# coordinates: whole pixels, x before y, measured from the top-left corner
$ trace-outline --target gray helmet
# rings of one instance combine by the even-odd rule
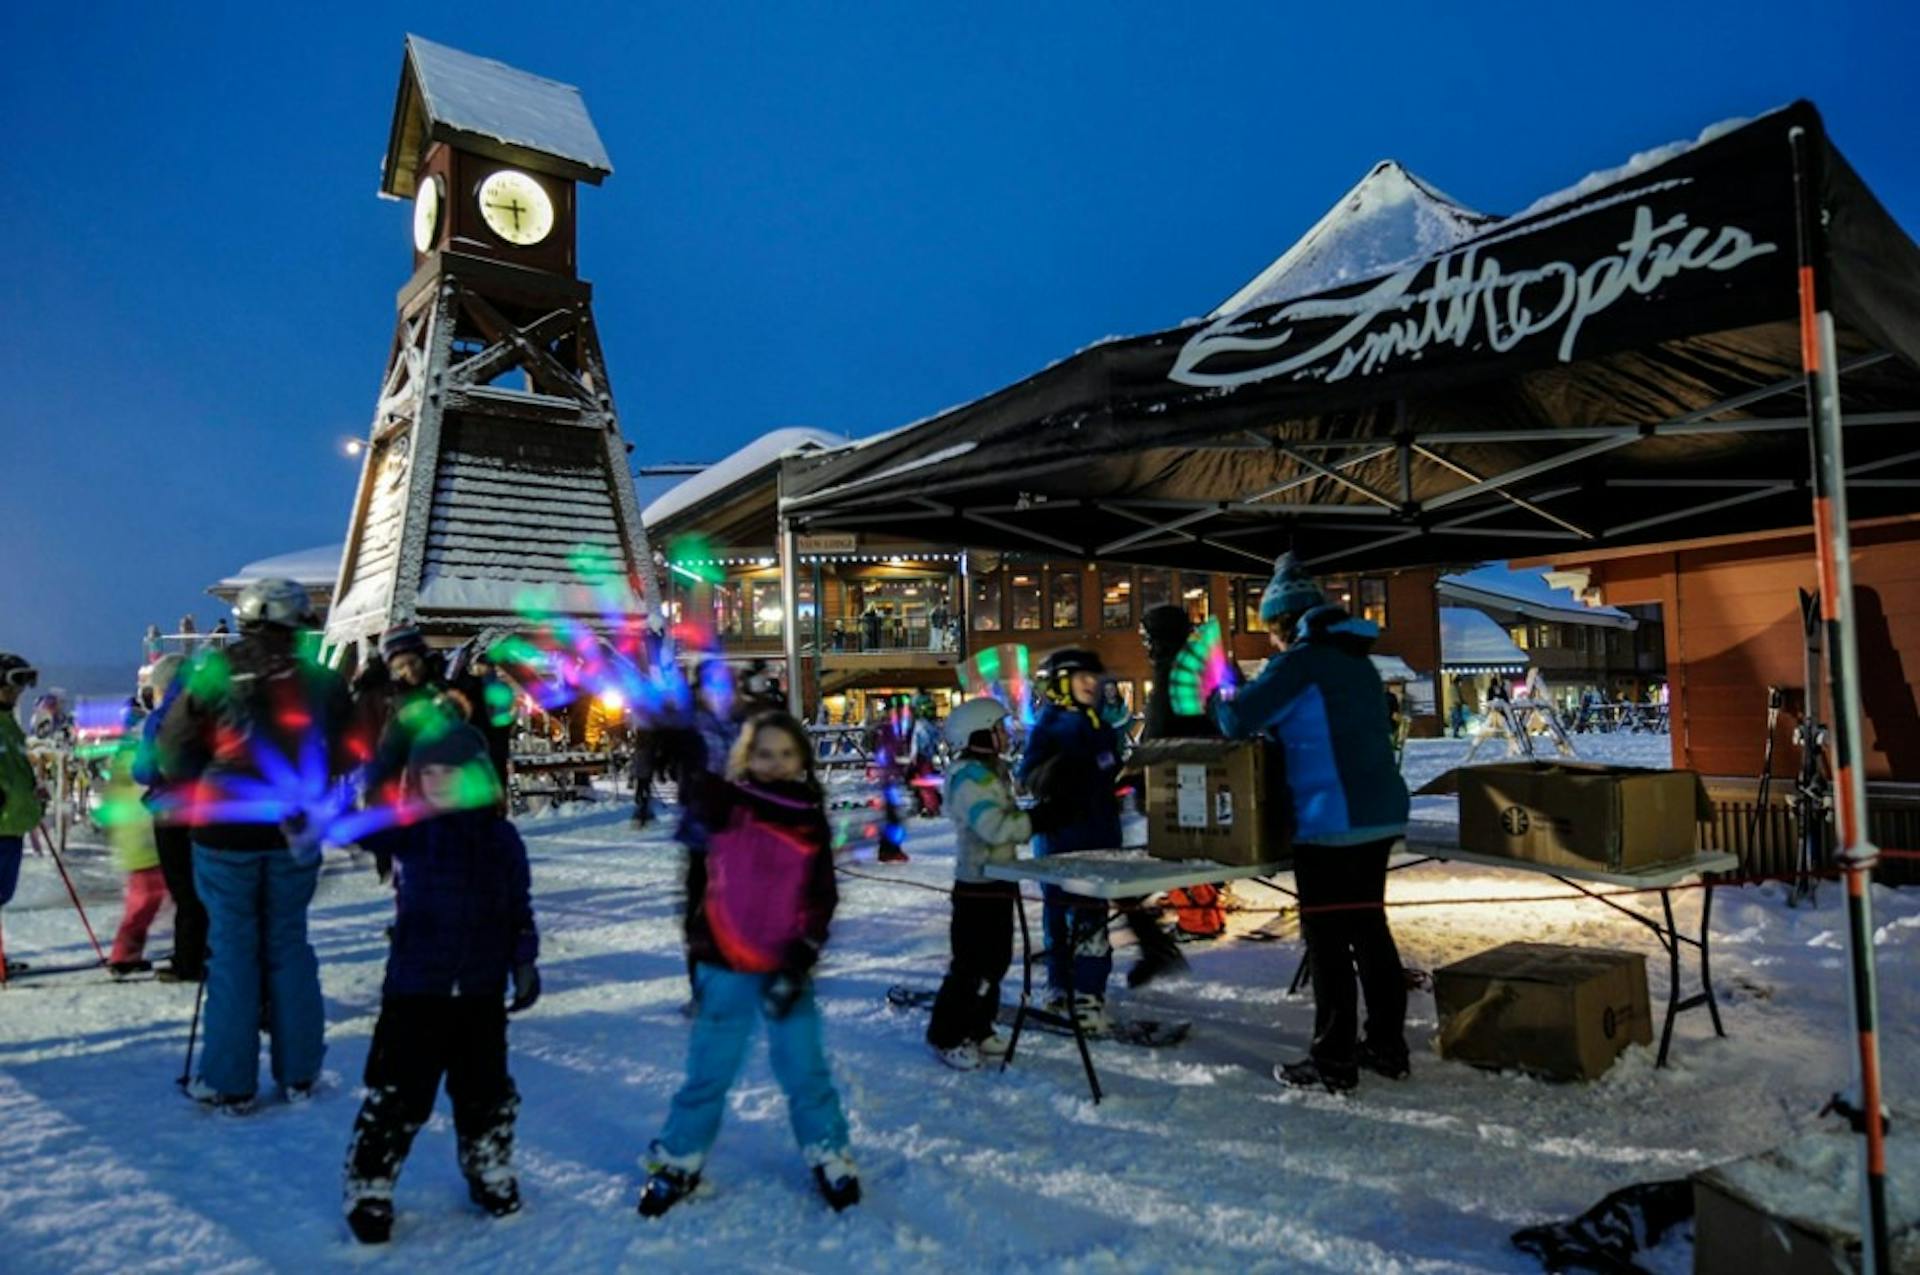
[[[0,686],[11,686],[23,689],[34,686],[37,681],[37,672],[26,658],[12,653],[0,652]]]
[[[268,578],[249,583],[239,592],[233,610],[236,619],[243,628],[264,625],[296,630],[313,622],[312,608],[309,596],[303,586],[288,578]]]

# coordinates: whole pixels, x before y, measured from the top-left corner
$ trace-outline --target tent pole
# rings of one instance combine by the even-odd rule
[[[1832,318],[1819,268],[1826,265],[1814,160],[1805,128],[1790,130],[1796,200],[1801,344],[1813,448],[1813,514],[1819,583],[1825,620],[1836,812],[1847,898],[1852,1014],[1856,1031],[1857,1129],[1863,1134],[1862,1269],[1874,1275],[1890,1271],[1875,966],[1869,884],[1878,853],[1868,840],[1863,741],[1842,427]]]
[[[805,721],[803,689],[801,685],[800,626],[798,606],[796,538],[791,520],[783,515],[779,520],[779,549],[783,647],[786,665],[786,685],[788,710],[796,718]]]

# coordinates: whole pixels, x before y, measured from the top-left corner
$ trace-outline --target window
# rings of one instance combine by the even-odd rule
[[[1355,582],[1352,576],[1337,575],[1324,577],[1319,581],[1322,592],[1328,602],[1348,610],[1350,614],[1356,613],[1355,598]]]
[[[1514,645],[1523,650],[1531,649],[1530,641],[1532,634],[1530,626],[1523,624],[1516,624],[1509,629],[1509,636]]]
[[[1242,577],[1234,580],[1234,591],[1238,601],[1236,612],[1239,618],[1239,632],[1252,634],[1262,632],[1264,628],[1259,615],[1259,606],[1266,582],[1256,578]]]
[[[1009,575],[1008,588],[1011,616],[1011,627],[1015,630],[1039,630],[1042,626],[1042,597],[1040,573],[1037,567],[1027,571],[1016,571]]]
[[[1128,629],[1133,627],[1132,602],[1132,576],[1129,569],[1122,567],[1104,567],[1100,569],[1101,605],[1101,625],[1103,629]]]
[[[972,575],[971,581],[971,600],[972,628],[977,631],[996,631],[1002,629],[1001,612],[1002,591],[1001,572],[997,571]]]
[[[1191,622],[1197,626],[1207,620],[1211,613],[1210,577],[1186,572],[1178,578],[1181,602]]]
[[[1370,578],[1359,580],[1357,596],[1358,613],[1361,617],[1374,623],[1383,629],[1388,628],[1387,581],[1382,578]]]
[[[1143,616],[1153,607],[1170,603],[1173,598],[1173,573],[1164,569],[1150,568],[1140,568],[1137,574],[1139,612]]]
[[[712,607],[715,632],[720,637],[741,637],[744,632],[743,616],[744,608],[742,585],[737,581],[723,581],[712,584]]]
[[[1071,569],[1056,569],[1051,572],[1049,587],[1051,627],[1057,630],[1075,630],[1081,626],[1081,577],[1079,571]]]
[[[778,638],[782,635],[784,611],[782,607],[779,580],[755,580],[748,584],[748,620],[753,638]]]

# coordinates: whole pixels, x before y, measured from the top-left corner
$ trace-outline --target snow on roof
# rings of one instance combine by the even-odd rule
[[[1527,654],[1514,644],[1500,625],[1484,612],[1465,607],[1439,607],[1443,666],[1452,671],[1516,671],[1525,669],[1530,663]]]
[[[1459,204],[1391,159],[1379,163],[1290,248],[1208,317],[1215,318],[1255,306],[1314,294],[1379,275],[1404,262],[1429,257],[1460,244],[1498,219]]]
[[[1663,164],[1697,147],[1713,141],[1760,118],[1787,108],[1778,107],[1754,117],[1732,117],[1707,126],[1693,140],[1678,140],[1634,154],[1623,164],[1592,172],[1571,185],[1541,197],[1507,220],[1517,221],[1573,201]]]
[[[570,174],[595,182],[612,172],[611,161],[576,87],[408,34],[400,104],[386,162],[385,192],[404,197],[412,194],[414,165],[428,141],[457,135],[558,159],[580,170]],[[418,111],[411,109],[417,92]]]
[[[1443,601],[1506,604],[1530,618],[1632,629],[1638,622],[1625,612],[1609,606],[1588,606],[1578,600],[1571,590],[1547,585],[1544,572],[1512,570],[1503,563],[1493,563],[1465,572],[1441,577],[1436,588]]]
[[[786,453],[841,447],[848,441],[845,437],[809,427],[789,427],[770,431],[698,473],[687,478],[653,500],[642,512],[642,522],[651,528],[749,478],[775,463]]]
[[[220,581],[218,588],[239,588],[259,580],[273,578],[289,578],[306,587],[325,587],[331,589],[335,583],[345,546],[340,542],[292,552],[248,563],[232,575]]]

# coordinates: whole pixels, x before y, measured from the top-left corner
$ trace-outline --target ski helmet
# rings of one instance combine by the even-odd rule
[[[1002,701],[990,696],[981,696],[964,702],[952,710],[942,725],[943,735],[950,747],[956,750],[967,748],[975,734],[990,730],[1010,713]]]
[[[0,685],[24,689],[35,685],[37,681],[37,670],[23,657],[9,652],[0,652]]]
[[[1104,677],[1106,670],[1098,653],[1082,648],[1062,648],[1049,654],[1041,664],[1037,681],[1038,688],[1047,701],[1065,708],[1086,708],[1074,701],[1071,691],[1071,678],[1076,673],[1089,673]]]
[[[303,586],[288,578],[268,578],[249,583],[240,591],[233,608],[234,615],[243,628],[263,625],[296,630],[312,622],[312,608],[309,596]]]

